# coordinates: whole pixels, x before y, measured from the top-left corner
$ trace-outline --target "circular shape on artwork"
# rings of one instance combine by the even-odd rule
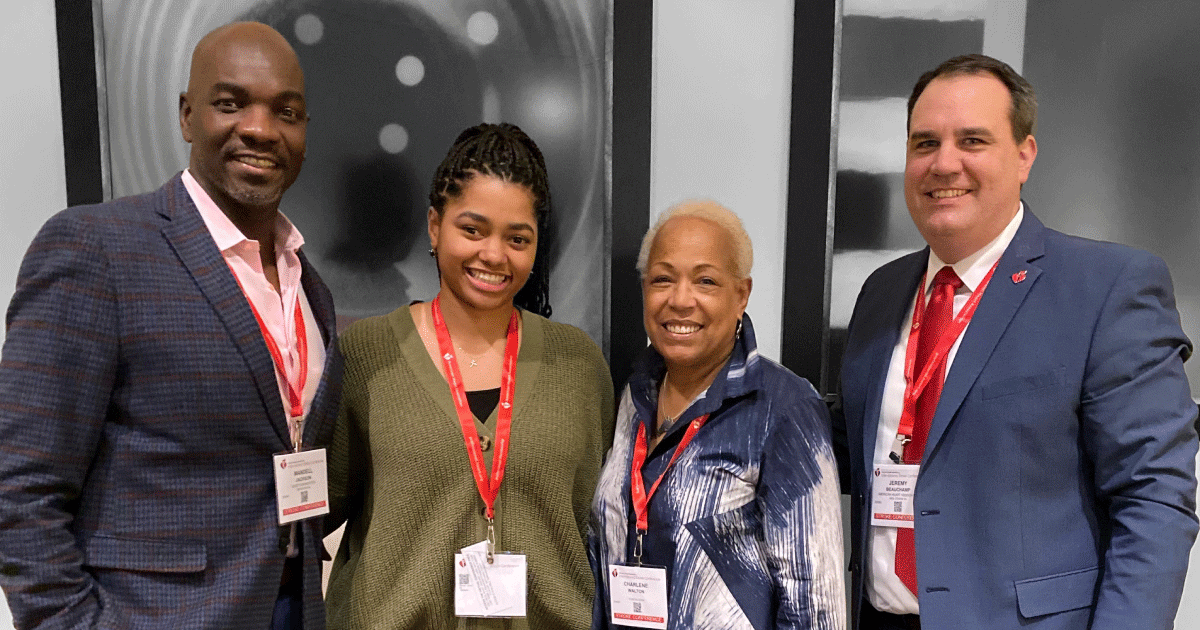
[[[411,87],[415,86],[423,80],[425,73],[425,68],[423,63],[419,58],[409,55],[401,58],[397,63],[395,70],[397,78],[403,85]]]
[[[384,126],[379,133],[379,145],[387,152],[393,154],[398,154],[404,151],[408,144],[409,140],[409,135],[406,129],[400,125],[395,123],[391,123]]]
[[[298,17],[295,22],[294,30],[297,40],[306,45],[313,45],[319,42],[323,37],[324,25],[321,19],[312,13],[307,13]]]
[[[468,37],[477,44],[482,45],[487,45],[492,43],[496,40],[499,30],[499,24],[497,19],[492,13],[485,11],[478,11],[469,17],[466,25]]]

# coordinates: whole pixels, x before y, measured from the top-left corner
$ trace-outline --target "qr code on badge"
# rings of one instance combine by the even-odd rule
[[[639,615],[642,611],[642,602],[638,602],[634,601],[636,602],[632,602],[633,612],[635,613],[639,613]]]
[[[459,580],[460,586],[469,586],[470,582],[470,573],[459,574]]]
[[[896,512],[901,512],[902,510],[902,502],[900,501],[894,501],[894,507],[893,511]]]
[[[303,490],[305,491],[301,491],[301,502],[307,502],[309,493],[307,490]]]

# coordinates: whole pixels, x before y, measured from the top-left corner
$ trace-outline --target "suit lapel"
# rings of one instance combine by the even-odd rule
[[[870,357],[866,377],[868,388],[865,400],[866,404],[863,414],[863,461],[870,465],[874,460],[884,388],[895,346],[898,341],[902,327],[919,285],[922,274],[927,264],[928,248],[905,257],[893,277],[883,279],[884,286],[899,287],[900,294],[892,293],[880,294],[876,304],[867,310],[878,315],[880,333],[871,335],[871,345],[865,349],[865,354]]]
[[[336,326],[334,305],[330,294],[325,290],[325,286],[301,249],[297,252],[302,268],[301,285],[309,302],[313,314],[321,329],[322,335],[328,354],[336,340]]]
[[[181,177],[177,175],[157,192],[156,209],[167,221],[162,230],[164,236],[224,325],[234,343],[244,358],[261,396],[267,415],[285,447],[290,447],[291,443],[276,379],[274,365],[254,315],[232,272],[224,260],[204,222],[182,183]]]
[[[339,400],[342,364],[337,346],[337,337],[335,313],[332,297],[301,249],[298,253],[302,268],[301,284],[315,319],[320,327],[325,346],[325,363],[321,379],[315,392],[303,429],[302,442],[307,445],[314,444],[317,436],[321,429],[321,422],[308,420],[321,418],[331,422],[336,418],[336,408],[327,413],[325,409],[328,400]]]
[[[936,412],[932,421],[924,455],[925,460],[935,455],[938,444],[990,358],[1000,339],[1043,270],[1032,262],[1041,257],[1044,250],[1044,225],[1026,208],[1022,223],[1012,241],[1006,249],[967,329],[946,378]]]

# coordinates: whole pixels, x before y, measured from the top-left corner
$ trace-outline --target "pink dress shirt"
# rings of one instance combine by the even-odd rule
[[[302,235],[282,213],[277,214],[275,230],[276,262],[280,288],[278,293],[265,276],[259,252],[259,242],[245,237],[188,171],[184,170],[182,180],[223,257],[239,282],[248,300],[257,311],[265,327],[278,346],[286,372],[286,381],[277,366],[275,373],[285,414],[292,430],[294,448],[304,419],[290,417],[288,382],[295,382],[307,373],[302,396],[304,415],[308,413],[323,372],[326,354],[321,332],[300,283],[302,272],[298,251],[304,242]],[[300,365],[295,318],[295,308],[302,309],[308,352],[308,365]]]

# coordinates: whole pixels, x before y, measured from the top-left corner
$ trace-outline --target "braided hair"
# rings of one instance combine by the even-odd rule
[[[534,264],[528,279],[514,297],[514,305],[547,318],[551,315],[552,309],[549,300],[549,254],[551,247],[550,193],[547,173],[543,156],[534,141],[517,126],[509,123],[483,123],[464,130],[457,138],[436,171],[429,195],[430,207],[442,216],[447,202],[460,196],[466,184],[477,175],[494,176],[504,181],[528,187],[534,198],[534,212],[537,225],[537,238]]]

